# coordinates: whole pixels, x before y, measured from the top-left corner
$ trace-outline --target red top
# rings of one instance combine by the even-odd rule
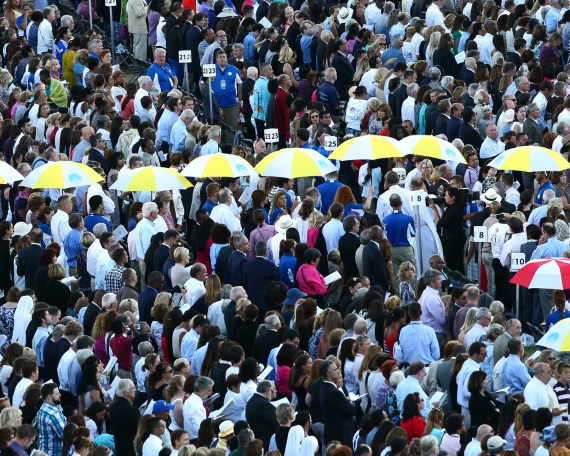
[[[132,338],[121,335],[114,335],[110,341],[110,345],[113,351],[114,356],[118,357],[118,368],[127,371],[132,371]]]
[[[128,120],[134,113],[134,99],[132,99],[127,102],[126,106],[122,110],[122,115],[123,119]]]
[[[169,359],[168,350],[167,341],[165,336],[164,335],[161,339],[161,346],[163,353],[163,362],[173,362]]]
[[[406,421],[400,421],[400,427],[406,431],[407,435],[408,443],[412,443],[411,442],[413,438],[422,438],[426,425],[424,418],[420,416],[415,416],[411,419]]]
[[[212,270],[210,252],[210,248],[213,243],[213,239],[209,238],[204,249],[197,252],[196,259],[196,263],[200,263],[204,264],[207,270],[208,274],[212,274]]]
[[[385,339],[385,343],[389,350],[390,354],[390,356],[393,356],[393,348],[395,343],[396,335],[398,330],[397,329],[393,331],[388,338],[389,339]]]
[[[286,100],[289,94],[289,92],[279,86],[275,99],[275,107],[274,128],[278,129],[280,135],[288,134],[290,127],[289,109],[290,109],[287,105]]]

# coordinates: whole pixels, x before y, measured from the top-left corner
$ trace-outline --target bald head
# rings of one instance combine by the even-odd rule
[[[491,426],[485,424],[478,427],[477,433],[476,440],[481,441],[484,436],[488,434],[492,434],[493,430]]]
[[[366,334],[368,327],[365,319],[360,318],[355,322],[354,327],[354,332],[355,336],[362,335]]]

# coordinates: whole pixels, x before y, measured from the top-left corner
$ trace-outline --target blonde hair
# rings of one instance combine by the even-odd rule
[[[235,310],[236,314],[240,314],[241,316],[245,310],[245,308],[252,302],[248,299],[246,298],[242,298],[237,301]]]
[[[177,247],[174,252],[174,259],[175,263],[179,263],[180,262],[185,258],[189,258],[190,254],[189,250],[187,248],[183,247]]]
[[[463,325],[460,329],[465,334],[471,329],[473,328],[476,323],[476,318],[477,308],[474,307],[469,309],[466,315],[465,321]]]
[[[390,312],[399,307],[401,307],[401,301],[399,297],[395,295],[394,295],[392,296],[391,296],[386,300],[385,305],[387,311]]]
[[[51,67],[59,63],[57,59],[49,59],[44,66],[44,68],[50,70],[51,72]]]
[[[294,410],[293,406],[292,405],[287,403],[288,404],[281,404],[277,407],[276,412],[276,417],[279,425],[280,424],[286,424],[292,421],[292,417]]]
[[[281,50],[279,54],[279,59],[277,60],[281,63],[288,63],[291,58],[292,58],[294,54],[293,50],[289,47],[288,46],[284,46]]]
[[[401,262],[398,273],[398,278],[399,282],[404,281],[404,276],[406,271],[411,270],[410,269],[414,271],[414,276],[415,274],[416,269],[414,266],[411,262],[407,261],[406,261],[402,263]]]
[[[312,228],[319,228],[323,223],[324,219],[323,215],[320,211],[314,210],[309,217],[309,229]]]
[[[170,399],[179,391],[183,389],[185,381],[185,378],[181,375],[176,375],[172,377],[172,378],[169,385],[166,388],[166,395],[168,399]]]
[[[14,407],[7,407],[0,412],[0,427],[8,426],[15,427],[19,426],[18,421],[19,418],[23,416],[21,410]]]

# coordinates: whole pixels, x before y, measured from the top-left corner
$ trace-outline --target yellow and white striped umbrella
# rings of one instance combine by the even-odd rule
[[[423,135],[413,135],[402,139],[400,143],[415,155],[422,156],[466,164],[466,162],[460,151],[455,146],[449,142],[433,136]]]
[[[550,171],[561,171],[570,168],[570,163],[560,154],[552,150],[543,147],[533,146],[523,146],[506,151],[497,156],[489,165],[500,170],[510,170],[527,172]]]
[[[0,160],[0,184],[4,184],[11,183],[18,181],[25,179],[17,170],[8,164]]]
[[[236,155],[217,153],[199,157],[186,166],[181,173],[182,176],[199,178],[216,177],[233,177],[248,176],[255,173],[254,168],[244,159]]]
[[[254,169],[261,175],[265,176],[291,178],[295,178],[317,176],[322,176],[337,171],[335,165],[322,155],[312,149],[296,148],[286,148],[270,154],[261,161]]]
[[[152,191],[154,192],[166,190],[181,190],[193,186],[188,180],[180,175],[176,170],[169,168],[164,168],[153,166],[148,166],[131,170],[126,170],[119,175],[116,181],[111,185],[110,189],[126,191]]]
[[[91,168],[83,164],[70,161],[60,161],[58,162],[50,162],[32,171],[20,185],[32,188],[48,188],[63,189],[88,185],[92,185],[105,179]]]
[[[402,157],[413,153],[411,151],[402,146],[401,142],[389,137],[373,135],[367,135],[351,139],[343,143],[335,149],[333,153],[329,156],[329,160],[335,159],[343,161],[346,160],[373,160],[377,159]]]

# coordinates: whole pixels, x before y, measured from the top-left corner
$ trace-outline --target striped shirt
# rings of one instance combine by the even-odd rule
[[[558,399],[559,405],[568,407],[570,400],[570,388],[559,381],[554,385],[553,389]],[[562,414],[562,419],[565,423],[569,421],[569,417],[567,412]]]

